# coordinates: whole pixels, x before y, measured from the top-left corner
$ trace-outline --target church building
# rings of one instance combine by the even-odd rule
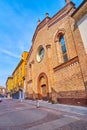
[[[84,4],[87,8],[87,4],[86,0],[83,1],[86,1],[77,10],[74,3],[69,0],[66,0],[66,5],[58,12],[51,18],[50,18],[48,13],[46,13],[46,17],[42,21],[38,20],[38,26],[37,26],[34,34],[32,40],[32,47],[31,47],[27,58],[26,69],[26,99],[39,99],[51,101],[54,103],[59,103],[74,104],[81,104],[83,100],[85,101],[87,94],[86,90],[87,88],[87,54],[85,50],[81,36],[76,22],[75,16],[79,9],[83,7]]]

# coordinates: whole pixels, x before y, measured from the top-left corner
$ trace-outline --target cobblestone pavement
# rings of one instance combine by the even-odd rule
[[[18,100],[14,100],[4,99],[0,104],[0,130],[87,130],[87,115],[86,113],[87,109],[82,107],[81,109],[80,107],[74,108],[68,105],[67,109],[63,109],[65,106],[63,105],[61,106],[62,108],[61,110],[59,105],[55,105],[45,102],[44,101],[40,102],[40,106],[38,109],[36,106],[36,102],[34,101],[25,101],[21,102]],[[72,109],[70,110],[74,109],[72,110],[74,111],[70,111],[69,107]],[[83,109],[84,111],[84,112],[82,111]],[[59,106],[59,110],[58,108]]]

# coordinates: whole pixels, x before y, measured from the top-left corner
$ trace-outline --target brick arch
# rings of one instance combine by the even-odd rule
[[[65,34],[65,29],[63,28],[61,29],[59,29],[55,35],[54,40],[55,42],[59,41],[60,36]]]
[[[39,99],[48,99],[49,95],[48,82],[48,78],[46,74],[45,73],[41,73],[38,78],[37,87],[38,85],[38,95]],[[45,91],[45,93],[42,92]]]

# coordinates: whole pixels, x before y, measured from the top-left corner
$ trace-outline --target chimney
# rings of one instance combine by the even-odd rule
[[[38,26],[40,23],[40,18],[38,21]]]
[[[70,0],[65,0],[66,4],[70,3]]]
[[[49,17],[49,13],[46,13],[46,17]]]

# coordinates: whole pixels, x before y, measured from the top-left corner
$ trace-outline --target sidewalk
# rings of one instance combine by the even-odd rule
[[[86,115],[87,113],[87,107],[75,106],[71,105],[57,104],[53,104],[46,101],[40,100],[39,99],[39,103],[40,107],[45,107],[51,109],[57,110],[64,111],[72,113],[74,113],[82,115]],[[22,101],[30,104],[36,105],[36,101],[30,100],[24,100]]]
[[[30,128],[25,129],[28,130],[84,130],[82,129],[87,130],[87,108],[85,107],[74,106],[70,105],[58,104],[53,104],[46,101],[39,100],[40,109],[41,109],[45,110],[50,111],[56,114],[60,114],[62,115],[61,118],[57,119],[52,121],[44,122],[41,124],[39,124]],[[30,100],[24,100],[25,103],[28,103],[36,106],[36,101]]]

